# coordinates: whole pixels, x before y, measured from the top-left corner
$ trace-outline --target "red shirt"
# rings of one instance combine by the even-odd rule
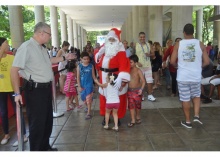
[[[166,51],[163,58],[163,62],[167,62],[166,61],[169,56],[171,57],[173,50],[174,46],[170,46]],[[169,63],[169,68],[170,72],[177,72],[177,69],[170,64]],[[176,62],[177,64],[177,59]]]

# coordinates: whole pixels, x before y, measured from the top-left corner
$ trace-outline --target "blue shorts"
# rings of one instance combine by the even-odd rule
[[[199,82],[178,82],[178,86],[180,101],[184,101],[185,102],[190,101],[191,98],[200,97],[201,93],[201,83]]]

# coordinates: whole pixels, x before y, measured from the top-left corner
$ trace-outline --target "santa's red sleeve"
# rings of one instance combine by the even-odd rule
[[[119,65],[118,69],[119,67],[119,72],[118,77],[122,79],[122,81],[126,82],[130,81],[130,62],[129,58],[126,57],[126,53],[125,51],[122,51],[118,52],[117,56]]]

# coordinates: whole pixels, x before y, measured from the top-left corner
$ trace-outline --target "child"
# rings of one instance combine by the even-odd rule
[[[76,81],[76,75],[74,71],[75,71],[76,66],[75,61],[68,61],[67,65],[66,66],[67,72],[65,84],[64,89],[64,91],[66,95],[66,105],[67,111],[69,111],[75,108],[74,107],[72,104],[73,99],[78,99],[77,96],[77,92],[75,87]],[[78,106],[78,101],[76,101],[76,106]]]
[[[138,67],[137,69],[137,64],[139,60],[137,55],[132,55],[129,57],[130,61],[130,76],[131,78],[129,83],[128,84],[128,104],[128,108],[130,111],[131,118],[131,122],[126,125],[129,127],[131,127],[135,125],[136,124],[134,123],[139,124],[141,123],[140,112],[141,108],[141,104],[142,100],[141,101],[142,96],[142,92],[145,86],[145,79],[142,72]],[[135,110],[136,112],[136,123],[135,120]]]
[[[116,75],[112,73],[108,73],[105,84],[100,84],[97,79],[95,81],[99,86],[103,88],[107,88],[106,93],[104,93],[106,100],[106,105],[105,120],[105,124],[104,129],[108,130],[109,129],[108,122],[109,124],[109,119],[111,111],[113,110],[113,114],[115,126],[112,128],[113,130],[118,131],[118,110],[120,103],[119,94],[119,90],[118,90],[113,87],[114,85],[113,81],[117,78],[117,75]]]
[[[91,112],[91,109],[93,93],[93,80],[97,79],[95,77],[94,68],[92,64],[90,62],[90,57],[88,53],[86,52],[82,52],[81,55],[81,62],[83,62],[79,64],[77,68],[77,82],[79,89],[79,93],[80,91],[82,101],[87,105],[88,111],[87,109],[87,114],[85,117],[86,121],[87,120],[92,118]]]

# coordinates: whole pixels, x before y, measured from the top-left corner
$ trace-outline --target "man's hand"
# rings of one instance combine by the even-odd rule
[[[166,62],[163,62],[162,65],[162,69],[164,69],[168,66],[166,66]]]
[[[122,79],[118,77],[114,82],[115,83],[114,88],[118,90],[120,89],[122,81]]]
[[[21,95],[17,95],[16,97],[15,95],[15,99],[16,105],[19,105],[19,101],[22,105],[23,104],[22,97]]]
[[[75,55],[71,53],[69,53],[65,54],[66,61],[67,60],[71,60],[76,59],[76,55]]]

